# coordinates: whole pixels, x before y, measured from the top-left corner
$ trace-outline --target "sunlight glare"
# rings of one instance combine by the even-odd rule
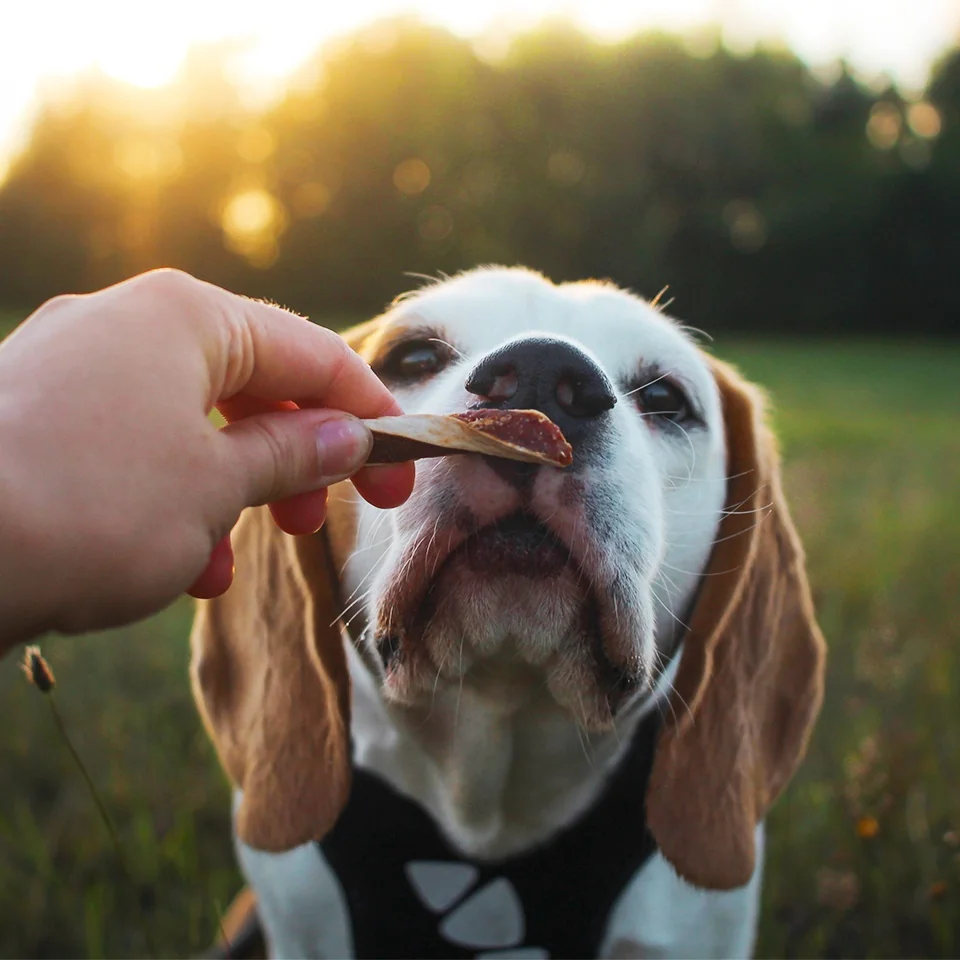
[[[711,24],[720,24],[725,41],[735,49],[750,49],[760,38],[787,44],[809,62],[819,65],[843,55],[866,74],[890,73],[915,93],[922,85],[931,60],[948,44],[960,38],[960,4],[955,0],[776,0],[619,0],[477,0],[467,5],[445,0],[353,0],[348,4],[304,4],[297,0],[274,0],[270,3],[170,0],[154,11],[124,0],[90,0],[83,4],[59,0],[38,0],[13,6],[4,14],[4,37],[9,40],[0,59],[0,159],[10,152],[40,98],[78,73],[95,69],[126,83],[147,88],[162,86],[176,75],[191,45],[235,42],[237,79],[253,96],[268,97],[327,40],[349,32],[378,17],[412,14],[471,38],[500,36],[531,27],[546,18],[564,18],[604,39],[614,39],[640,29],[653,27],[691,35]]]
[[[236,193],[226,201],[221,212],[220,221],[227,247],[247,259],[253,266],[264,268],[275,262],[279,252],[277,240],[286,226],[286,215],[283,207],[271,193],[261,187],[252,187]]]

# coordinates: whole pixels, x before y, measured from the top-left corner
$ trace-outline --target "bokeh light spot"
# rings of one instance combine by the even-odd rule
[[[114,164],[120,172],[130,179],[136,181],[148,181],[173,176],[179,171],[181,164],[181,155],[178,147],[172,143],[161,144],[145,138],[126,138],[119,142],[114,151]]]
[[[431,170],[425,162],[417,158],[411,158],[400,163],[395,169],[393,175],[393,181],[396,187],[402,194],[410,196],[422,193],[429,185],[431,181]]]
[[[907,121],[911,130],[915,135],[924,139],[932,139],[938,136],[941,130],[941,120],[939,112],[932,104],[925,102],[918,102],[910,106],[907,113]]]
[[[889,150],[895,146],[900,136],[902,125],[902,116],[898,106],[886,101],[881,101],[872,107],[866,129],[867,138],[874,147],[881,150]]]
[[[745,253],[755,253],[763,247],[767,239],[767,227],[765,218],[754,202],[747,199],[737,199],[729,202],[724,208],[723,216],[728,228],[732,245],[739,251]]]
[[[244,189],[230,197],[224,205],[220,220],[227,248],[243,257],[253,266],[263,268],[270,266],[277,258],[279,251],[277,240],[287,224],[284,208],[273,195],[261,187]]]
[[[321,216],[328,208],[331,198],[331,191],[324,183],[317,181],[310,181],[300,185],[295,191],[292,198],[293,212],[299,218],[305,219]]]
[[[422,210],[418,218],[418,231],[422,239],[429,242],[438,242],[447,238],[452,232],[454,224],[452,215],[446,208],[440,205],[432,205]]]
[[[242,131],[236,146],[238,156],[243,160],[252,164],[261,164],[272,155],[276,147],[275,138],[269,131],[262,127],[251,127]]]
[[[867,815],[859,818],[856,824],[856,832],[859,837],[863,839],[871,839],[877,836],[880,831],[880,826],[876,818]]]

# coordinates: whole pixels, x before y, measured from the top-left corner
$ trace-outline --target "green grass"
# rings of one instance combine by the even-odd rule
[[[771,815],[759,954],[764,956],[945,957],[960,954],[960,753],[960,624],[956,602],[960,578],[960,349],[951,346],[732,343],[717,350],[771,390],[785,453],[787,490],[807,549],[820,620],[831,647],[826,705],[806,764]],[[12,659],[0,664],[0,697],[7,719],[0,730],[0,954],[6,956],[144,955],[135,909],[140,902],[164,955],[182,955],[204,948],[216,931],[216,905],[225,905],[240,883],[231,852],[227,789],[192,705],[187,680],[189,606],[185,602],[146,623],[95,638],[46,641],[45,650],[57,675],[60,707],[119,828],[138,882],[135,890],[122,880],[103,829],[53,726],[44,699],[25,683]]]
[[[15,312],[0,309],[0,340],[13,330],[16,325],[23,319],[23,315]]]
[[[956,956],[960,950],[960,734],[960,622],[956,617],[960,574],[960,351],[956,347],[846,344],[831,347],[742,345],[726,352],[775,393],[787,464],[787,489],[806,546],[820,621],[831,647],[826,703],[806,764],[771,817],[770,846],[760,950],[766,956]],[[857,836],[860,818],[874,818],[880,829],[874,837]]]

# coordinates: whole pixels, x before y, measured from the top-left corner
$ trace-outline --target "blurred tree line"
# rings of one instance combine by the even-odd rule
[[[712,332],[952,335],[960,309],[960,50],[940,61],[922,98],[908,103],[895,89],[869,90],[842,68],[827,81],[786,51],[761,50],[739,57],[716,43],[694,46],[662,35],[645,35],[606,45],[558,23],[521,36],[496,54],[414,20],[382,22],[328,48],[294,78],[284,98],[264,109],[247,107],[230,77],[230,51],[221,47],[194,48],[177,82],[164,90],[143,92],[94,75],[40,112],[27,145],[0,186],[0,304],[27,308],[58,292],[94,289],[152,265],[175,265],[225,286],[323,316],[352,317],[377,311],[393,296],[417,283],[405,273],[437,274],[489,262],[527,264],[554,278],[608,277],[649,297],[668,284],[676,314]]]

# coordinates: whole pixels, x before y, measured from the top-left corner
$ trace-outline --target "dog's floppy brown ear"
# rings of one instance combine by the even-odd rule
[[[324,533],[292,539],[277,530],[266,508],[246,510],[232,535],[237,564],[234,584],[222,597],[199,603],[192,635],[192,680],[197,703],[226,772],[243,793],[235,827],[241,840],[257,849],[281,851],[320,837],[333,825],[349,794],[350,776],[348,739],[350,700],[349,677],[337,614],[338,588]]]
[[[802,757],[822,699],[825,645],[814,616],[806,574],[803,551],[782,494],[777,449],[765,419],[763,397],[726,364],[710,360],[721,393],[728,451],[728,493],[725,513],[689,624],[671,703],[676,720],[661,732],[647,795],[647,822],[665,858],[692,884],[711,889],[728,889],[747,883],[755,869],[754,828],[791,777]]]

